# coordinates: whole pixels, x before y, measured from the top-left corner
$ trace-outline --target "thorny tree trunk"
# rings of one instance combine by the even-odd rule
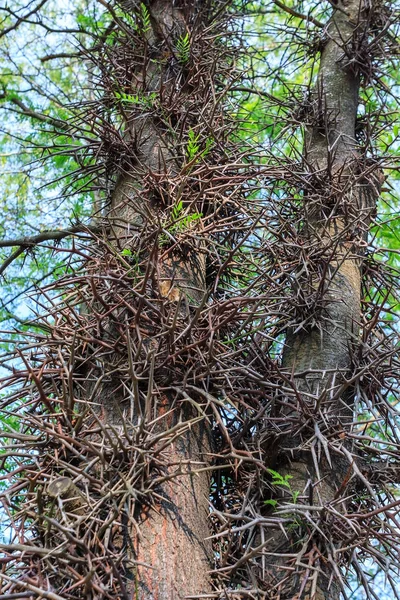
[[[164,449],[162,453],[166,482],[156,488],[155,501],[150,508],[144,506],[137,518],[138,529],[132,527],[127,545],[127,556],[137,562],[135,568],[131,565],[129,578],[134,581],[129,591],[142,600],[175,600],[205,592],[209,589],[211,550],[209,541],[208,515],[209,474],[205,469],[200,473],[189,474],[206,466],[205,455],[209,449],[209,439],[205,424],[189,426],[186,431]],[[181,167],[171,149],[173,142],[155,117],[143,115],[127,121],[125,138],[135,143],[139,160],[133,171],[121,176],[114,192],[108,217],[119,232],[122,247],[135,248],[135,230],[140,237],[144,223],[157,220],[157,204],[144,206],[135,194],[145,175],[158,176],[175,176]],[[148,46],[152,54],[144,73],[135,72],[131,93],[141,92],[170,94],[174,86],[181,85],[170,61],[161,55],[159,48],[173,48],[176,40],[185,35],[188,29],[188,21],[194,19],[198,3],[192,2],[183,9],[166,0],[155,0],[149,4],[151,27],[147,32]],[[152,288],[183,315],[200,304],[205,292],[205,263],[200,252],[190,251],[184,259],[181,255],[162,260],[162,249],[155,246],[149,253],[153,252],[150,264],[152,272],[149,278],[149,294]],[[175,427],[179,422],[198,416],[186,407],[179,408],[170,393],[158,395],[150,420],[160,420],[155,431],[161,432]],[[103,418],[109,423],[120,426],[119,397],[110,388],[103,396],[102,406]],[[150,359],[157,346],[157,340],[152,339],[152,331],[141,326],[142,343]],[[165,437],[159,442],[165,445]]]
[[[316,421],[319,412],[323,423],[328,423],[340,430],[340,423],[351,423],[353,416],[351,393],[343,385],[351,367],[353,353],[359,339],[361,273],[363,246],[370,216],[377,198],[378,185],[359,176],[362,171],[361,158],[356,151],[355,130],[360,80],[356,65],[352,64],[352,53],[367,28],[368,11],[363,0],[340,0],[326,31],[327,40],[321,56],[318,80],[309,105],[312,123],[306,133],[304,159],[313,180],[313,192],[304,196],[305,223],[303,232],[305,244],[324,253],[321,269],[310,285],[319,301],[313,321],[295,325],[287,334],[283,360],[283,369],[293,386],[297,407],[293,406],[285,412],[288,419],[300,420],[306,427],[315,420],[314,443],[312,453],[301,435],[286,438],[284,443],[292,460],[285,471],[290,477],[291,490],[297,492],[304,503],[322,506],[332,502],[351,465],[342,459],[328,457],[318,444],[322,438]],[[311,575],[305,587],[289,575],[282,587],[292,596],[336,600],[340,594],[339,588],[331,579],[332,565],[320,564],[317,559],[316,564],[328,575],[315,581]],[[272,541],[272,552],[290,552],[285,536],[276,533]],[[311,552],[308,557],[312,561]]]
[[[363,51],[373,66],[372,50],[383,34],[376,15],[381,4],[359,0],[332,0],[333,16],[322,35],[323,45],[318,82],[301,109],[308,109],[302,170],[290,160],[260,169],[252,139],[247,149],[235,125],[241,121],[240,98],[229,117],[228,91],[253,91],[236,85],[236,67],[247,44],[221,52],[232,28],[216,19],[226,4],[190,0],[102,3],[111,12],[114,22],[88,51],[100,92],[78,116],[86,144],[86,121],[99,138],[83,148],[83,175],[90,173],[99,158],[101,178],[119,173],[101,225],[91,228],[90,251],[81,265],[82,251],[77,247],[78,268],[44,290],[64,300],[36,320],[48,335],[19,331],[26,344],[24,356],[18,344],[10,356],[9,392],[0,409],[21,418],[21,432],[5,432],[12,459],[5,504],[16,543],[2,544],[7,596],[35,593],[38,598],[117,598],[141,600],[256,597],[265,600],[339,600],[342,564],[359,572],[358,555],[376,558],[385,570],[399,549],[397,498],[392,495],[393,475],[376,478],[385,491],[371,504],[375,492],[357,463],[380,454],[383,440],[378,437],[369,454],[363,443],[352,442],[354,404],[351,388],[378,364],[383,361],[384,389],[392,394],[394,373],[385,338],[373,359],[361,356],[369,344],[359,345],[361,310],[361,271],[367,231],[381,183],[377,167],[363,155],[354,138]],[[209,571],[213,556],[208,527],[211,467],[222,474],[211,485],[217,591],[212,591]],[[368,383],[356,391],[379,418],[388,413],[380,394]],[[14,257],[43,240],[60,240],[58,231],[3,244],[18,247]],[[283,327],[288,327],[281,369],[277,368],[276,351]],[[388,418],[385,424],[395,434],[386,438],[396,455],[398,431]],[[214,291],[206,298],[205,255],[209,280],[214,278]],[[189,226],[182,232],[176,212],[180,206]],[[202,27],[202,16],[212,5],[210,27]],[[215,428],[210,431],[206,409],[215,412]],[[381,310],[380,292],[370,308]],[[286,103],[292,124],[293,97]],[[305,197],[299,219],[298,195]],[[270,202],[264,190],[272,182]],[[299,301],[293,310],[293,289]],[[382,506],[382,496],[394,501]],[[397,280],[390,274],[387,287]],[[260,201],[253,194],[262,189]]]

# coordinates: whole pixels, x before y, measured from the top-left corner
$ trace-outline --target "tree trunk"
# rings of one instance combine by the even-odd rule
[[[154,389],[150,400],[151,412],[144,426],[152,428],[152,435],[161,437],[154,450],[156,454],[160,448],[159,459],[162,476],[166,481],[154,487],[150,506],[144,504],[136,516],[138,527],[131,527],[126,548],[128,556],[128,577],[132,582],[127,589],[135,598],[143,600],[179,600],[188,596],[207,592],[210,586],[209,572],[212,556],[208,526],[210,477],[205,456],[210,448],[208,428],[204,420],[198,423],[198,413],[189,406],[181,405],[177,394],[170,392],[158,392]],[[119,251],[126,249],[134,253],[139,245],[140,236],[145,236],[156,225],[161,213],[160,203],[149,199],[145,205],[140,192],[147,177],[157,181],[178,178],[182,164],[174,146],[173,133],[167,131],[156,117],[145,115],[131,115],[127,106],[124,137],[128,145],[134,144],[136,157],[133,165],[124,167],[126,173],[119,176],[107,216],[117,232]],[[149,57],[143,57],[143,70],[137,68],[132,77],[131,95],[173,95],[182,84],[176,75],[181,73],[171,65],[177,41],[187,34],[198,10],[198,2],[192,2],[181,8],[168,0],[152,0],[149,5],[151,27],[145,32]],[[180,319],[190,319],[193,312],[203,300],[205,293],[205,262],[201,253],[201,245],[188,251],[184,258],[181,253],[166,252],[150,234],[148,248],[144,250],[140,258],[150,271],[145,293],[150,298],[159,297],[170,312],[177,312]],[[114,390],[120,386],[117,380],[114,388],[108,385],[102,394],[102,419],[121,430],[121,413],[118,407],[122,398]],[[139,339],[149,356],[156,353],[156,331],[151,324],[139,324]],[[167,199],[170,210],[180,199],[172,196]],[[178,436],[172,431],[186,422]]]
[[[283,448],[290,461],[281,473],[290,476],[290,493],[283,491],[282,495],[286,502],[293,503],[292,493],[299,494],[298,501],[308,505],[326,506],[332,503],[352,464],[340,450],[345,433],[351,426],[353,415],[351,394],[345,383],[352,367],[352,356],[359,342],[362,253],[371,212],[375,205],[379,183],[362,177],[364,159],[358,154],[355,134],[360,78],[356,63],[352,59],[368,27],[367,10],[362,0],[341,0],[337,5],[327,28],[327,41],[322,53],[317,84],[309,103],[310,123],[305,136],[304,161],[310,173],[309,188],[304,191],[304,224],[302,234],[310,264],[300,265],[299,271],[310,273],[309,277],[297,276],[297,283],[302,292],[315,295],[312,310],[299,310],[300,317],[287,333],[282,364],[283,372],[293,387],[293,397],[286,399],[284,411],[290,433],[283,438]],[[303,547],[304,559],[314,569],[298,576],[280,574],[282,597],[338,600],[341,591],[335,577],[332,581],[332,556],[329,549],[324,551],[316,528]],[[272,552],[298,552],[298,548],[289,545],[285,535],[276,532],[272,540]],[[274,573],[295,564],[279,558],[272,560]],[[336,509],[340,511],[344,507],[336,503]],[[336,430],[336,437],[326,436]]]

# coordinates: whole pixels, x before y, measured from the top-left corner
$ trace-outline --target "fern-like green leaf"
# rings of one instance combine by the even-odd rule
[[[199,154],[200,148],[199,140],[200,136],[195,134],[194,130],[193,129],[189,129],[188,136],[188,141],[186,151],[187,157],[189,161],[192,161]]]
[[[141,3],[140,8],[140,15],[142,23],[142,29],[143,33],[147,33],[150,29],[151,25],[149,8],[148,10],[147,6],[143,3]]]
[[[190,41],[189,34],[187,33],[184,35],[179,37],[176,43],[176,47],[179,61],[182,65],[186,65],[189,61],[190,57]]]

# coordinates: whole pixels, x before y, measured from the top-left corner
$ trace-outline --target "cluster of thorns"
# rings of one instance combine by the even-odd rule
[[[380,179],[372,163],[358,157],[349,178],[331,172],[311,173],[294,134],[287,143],[288,156],[281,155],[283,141],[270,150],[244,138],[242,103],[252,86],[250,69],[243,78],[236,66],[250,50],[237,43],[234,25],[222,13],[206,27],[193,27],[189,50],[182,39],[176,48],[163,48],[165,83],[155,82],[140,13],[136,30],[116,7],[112,29],[91,49],[84,50],[99,96],[79,109],[69,125],[72,135],[85,137],[87,144],[76,159],[82,167],[75,180],[97,193],[131,175],[136,207],[141,206],[140,218],[129,223],[112,211],[113,195],[105,196],[91,226],[75,225],[73,243],[57,250],[69,256],[64,277],[40,290],[42,309],[1,364],[9,369],[0,408],[10,426],[2,435],[7,441],[1,456],[4,506],[12,542],[0,545],[4,597],[22,597],[115,599],[129,597],[124,576],[126,553],[122,542],[128,521],[153,504],[167,479],[184,477],[189,467],[167,465],[168,447],[203,421],[213,439],[203,465],[210,473],[210,527],[214,548],[214,591],[209,598],[281,598],[287,577],[314,586],[317,577],[326,577],[326,562],[338,565],[334,574],[340,581],[349,568],[356,572],[370,595],[362,561],[370,557],[383,568],[396,559],[400,541],[397,494],[399,441],[395,397],[400,366],[392,311],[398,274],[375,254],[363,215],[351,214],[351,226],[321,240],[306,233],[307,210],[323,210],[327,231],[343,211],[349,187]],[[296,378],[280,367],[287,328],[300,331],[323,326],[331,261],[339,244],[356,240],[363,265],[362,308],[359,343],[352,349],[353,366],[334,393],[339,396],[350,389],[355,405],[354,418],[342,424],[328,413],[329,395],[303,398],[296,388]],[[328,505],[309,504],[281,473],[294,451],[313,453],[316,465],[343,460],[349,466],[338,488],[336,500]],[[160,130],[174,154],[175,166],[153,170],[140,157],[143,132],[150,122]],[[189,263],[196,254],[203,287],[194,299],[171,270],[169,286],[163,289],[161,264]],[[270,564],[278,564],[267,543],[276,530],[285,531],[292,550],[280,561],[287,567],[278,577],[271,575]],[[264,109],[296,130],[292,114],[296,93],[276,102],[266,98]],[[178,417],[173,427],[163,426],[159,408],[166,397]],[[118,398],[113,419],[104,418],[110,398]],[[136,121],[136,137],[126,133],[126,122]],[[131,89],[140,71],[142,88]],[[288,437],[296,440],[297,449],[287,444]],[[218,32],[229,31],[222,44]]]

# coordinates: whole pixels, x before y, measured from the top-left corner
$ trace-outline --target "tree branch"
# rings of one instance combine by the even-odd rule
[[[4,274],[3,273],[11,263],[15,260],[24,252],[25,248],[20,246],[4,261],[0,267],[0,275]]]
[[[289,14],[293,16],[312,23],[318,27],[323,28],[326,26],[321,22],[309,14],[304,14],[297,11],[287,6],[279,0],[273,0],[274,4]]]
[[[46,122],[52,125],[57,128],[65,130],[68,128],[68,125],[59,119],[37,112],[27,106],[18,98],[7,95],[6,90],[0,97],[0,99],[6,100],[20,108],[20,111],[16,111],[29,117],[33,118],[42,122]]]
[[[24,16],[18,17],[14,24],[4,29],[0,33],[0,39],[7,34],[12,31],[18,28],[19,25],[24,22],[30,17],[34,14],[38,12],[47,2],[47,0],[42,0],[40,3]],[[17,14],[6,8],[2,8],[10,14],[14,16],[17,16]]]
[[[45,241],[59,241],[71,235],[88,232],[93,233],[97,233],[101,232],[103,228],[99,226],[91,226],[80,224],[67,229],[57,230],[51,230],[42,232],[34,236],[12,239],[0,240],[0,248],[13,247],[18,247],[0,266],[0,275],[2,275],[8,266],[22,254],[26,249],[31,248]]]
[[[84,52],[75,52],[67,53],[69,52],[65,52],[61,53],[55,54],[50,54],[42,57],[39,62],[44,63],[53,60],[63,58],[78,58],[82,57],[83,53]]]
[[[92,226],[79,224],[66,229],[56,230],[50,230],[44,231],[34,236],[19,238],[0,240],[0,248],[20,246],[18,247],[28,248],[49,240],[61,240],[71,235],[87,232],[96,233],[100,232],[102,228],[98,226]]]

